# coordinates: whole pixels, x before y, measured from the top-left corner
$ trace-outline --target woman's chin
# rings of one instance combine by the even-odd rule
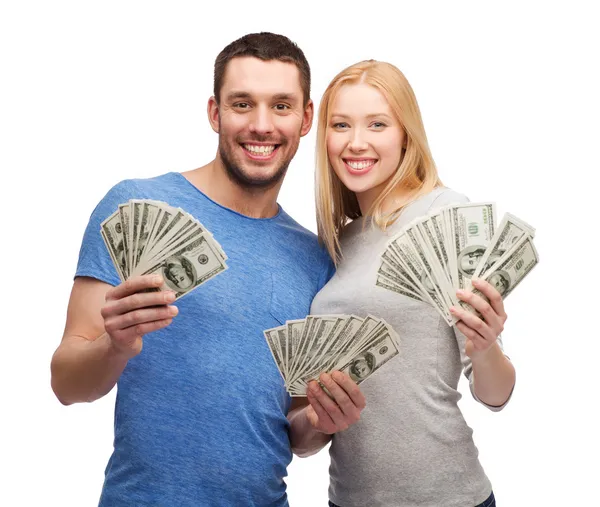
[[[371,191],[375,187],[374,185],[364,184],[351,183],[345,185],[348,190],[358,195]]]

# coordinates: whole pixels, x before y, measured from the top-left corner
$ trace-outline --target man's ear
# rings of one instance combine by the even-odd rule
[[[215,97],[211,96],[208,101],[207,108],[207,112],[209,121],[212,128],[216,133],[219,133],[220,128],[219,109],[219,105],[218,105]]]
[[[301,137],[305,136],[310,130],[312,125],[314,113],[314,106],[313,102],[310,98],[304,110],[303,117],[301,132]]]

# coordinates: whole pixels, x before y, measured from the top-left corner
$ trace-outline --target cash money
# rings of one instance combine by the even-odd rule
[[[165,282],[159,290],[173,290],[178,299],[228,268],[226,263],[227,257],[222,248],[209,231],[196,219],[182,209],[173,207],[164,202],[147,199],[134,199],[119,205],[116,211],[102,222],[100,232],[120,279],[124,281],[134,276],[152,274],[161,274]]]
[[[344,371],[358,384],[364,381],[390,360],[399,354],[400,347],[398,334],[383,320],[368,314],[364,319],[354,315],[338,315],[310,315],[303,319],[287,321],[285,325],[265,330],[264,334],[267,344],[288,391],[294,397],[305,396],[308,383],[313,380],[317,380],[323,371],[329,373],[336,370]]]
[[[506,298],[517,284],[525,277],[538,262],[538,255],[533,244],[535,229],[524,221],[509,213],[505,214],[499,226],[495,225],[496,210],[494,203],[452,204],[414,220],[391,238],[381,256],[381,263],[375,282],[377,286],[404,296],[430,304],[437,310],[450,327],[457,321],[449,312],[450,307],[459,305],[471,312],[477,314],[471,306],[457,299],[456,290],[461,289],[478,293],[471,285],[471,278],[477,277],[487,280]]]

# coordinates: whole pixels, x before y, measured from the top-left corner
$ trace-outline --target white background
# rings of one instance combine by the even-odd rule
[[[3,272],[0,387],[1,465],[0,506],[96,506],[105,465],[111,451],[114,392],[94,404],[63,407],[51,394],[49,360],[61,338],[81,237],[92,209],[109,188],[119,180],[193,169],[214,158],[217,140],[204,113],[212,88],[213,59],[226,44],[246,33],[265,30],[286,34],[304,50],[313,70],[313,98],[317,104],[329,80],[345,66],[368,57],[392,62],[406,74],[418,97],[431,147],[444,183],[476,200],[491,200],[535,226],[541,263],[507,302],[506,350],[517,367],[517,387],[510,406],[497,415],[475,404],[461,381],[464,398],[459,404],[473,430],[480,457],[502,507],[600,505],[596,490],[599,422],[596,407],[599,369],[597,220],[599,116],[598,27],[589,2],[393,2],[394,10],[376,2],[232,2],[78,1],[2,2],[0,10],[0,159],[3,224],[1,263]],[[314,232],[313,185],[315,129],[303,140],[280,195],[280,202],[291,215]],[[321,454],[291,463],[287,482],[291,506],[326,505],[328,453]]]

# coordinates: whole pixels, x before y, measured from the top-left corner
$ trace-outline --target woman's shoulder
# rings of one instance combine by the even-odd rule
[[[407,208],[418,208],[418,210],[424,213],[452,204],[463,204],[469,202],[469,200],[465,195],[447,187],[436,187],[436,188],[412,202]]]

